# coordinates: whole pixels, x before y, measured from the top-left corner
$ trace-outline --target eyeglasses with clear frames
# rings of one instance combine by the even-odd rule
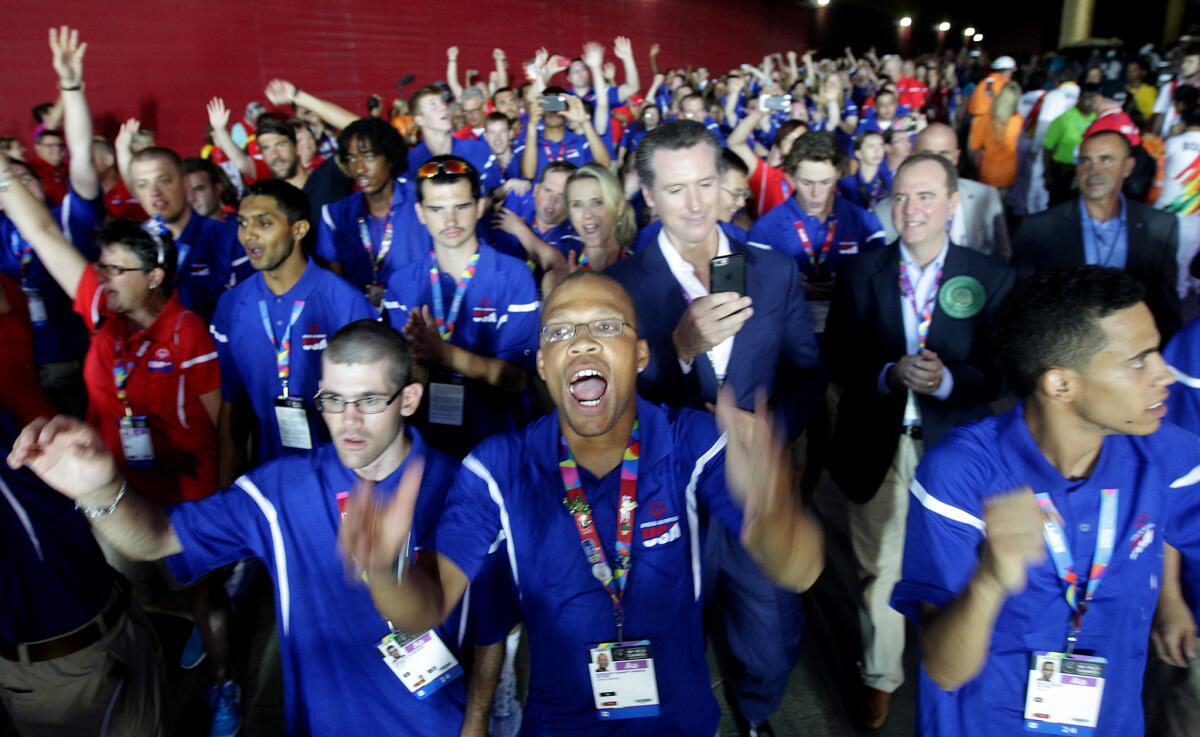
[[[340,414],[345,412],[347,406],[353,405],[361,414],[374,414],[381,413],[399,397],[403,390],[403,387],[389,397],[382,395],[368,395],[355,400],[348,400],[338,395],[319,393],[314,396],[314,403],[317,410],[323,413]]]
[[[541,330],[542,339],[549,344],[564,342],[574,339],[580,326],[586,326],[591,337],[599,339],[613,339],[621,336],[625,326],[636,330],[632,324],[616,318],[602,318],[588,323],[578,324],[559,322],[546,324]]]
[[[748,189],[744,189],[736,190],[723,187],[720,189],[736,201],[743,201],[747,200],[752,196],[752,192]]]

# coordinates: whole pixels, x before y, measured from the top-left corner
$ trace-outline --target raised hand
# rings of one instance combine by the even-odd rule
[[[633,58],[633,49],[630,41],[627,37],[619,36],[614,39],[614,53],[616,57],[624,61]]]
[[[737,408],[733,391],[727,385],[719,392],[716,410],[718,425],[726,435],[726,476],[729,489],[742,505],[744,519],[742,533],[743,543],[761,552],[785,552],[791,541],[783,539],[783,531],[792,529],[785,525],[773,525],[768,523],[796,516],[800,505],[791,495],[790,465],[785,456],[784,447],[767,404],[765,392],[760,391],[756,399],[756,409],[753,414]]]
[[[280,79],[272,79],[266,86],[264,93],[267,99],[274,105],[284,105],[293,104],[297,93],[297,89],[295,85],[286,80]]]
[[[405,338],[410,342],[414,358],[421,363],[430,364],[442,364],[446,344],[442,339],[437,329],[435,320],[428,306],[424,306],[409,313],[409,319],[402,332]]]
[[[581,99],[572,93],[566,96],[566,109],[563,114],[573,125],[581,125],[588,120],[588,116]]]
[[[338,535],[338,548],[348,572],[356,581],[364,570],[371,575],[389,575],[407,543],[412,527],[413,514],[423,472],[424,459],[420,457],[411,458],[393,497],[382,504],[375,498],[373,482],[359,479],[347,504]]]
[[[656,43],[653,43],[650,49],[649,53],[651,57],[655,57],[661,52],[660,44]]]
[[[594,42],[586,42],[583,47],[583,53],[582,58],[586,66],[590,69],[602,66],[604,59],[605,49],[601,44]]]
[[[140,130],[140,121],[135,118],[130,118],[121,125],[118,133],[113,144],[118,151],[125,150],[129,150],[133,139]]]
[[[504,51],[499,48],[495,48],[492,53],[493,58],[495,62],[501,63],[506,60],[506,56]]]
[[[8,465],[14,469],[27,466],[46,483],[67,497],[97,506],[110,504],[113,499],[97,499],[96,495],[110,489],[118,476],[115,460],[96,430],[80,420],[64,415],[48,420],[42,417],[29,424],[17,438],[7,459]]]
[[[448,61],[453,62],[457,62],[459,55],[459,48],[456,46],[452,46],[447,49],[446,53]]]
[[[216,97],[211,98],[206,107],[209,123],[213,130],[226,130],[230,116],[230,112],[226,107],[222,98]]]
[[[83,80],[83,61],[87,48],[87,43],[79,43],[79,32],[64,25],[57,31],[53,28],[49,29],[49,43],[52,53],[52,65],[58,76],[60,87],[77,87]]]
[[[984,518],[987,534],[981,553],[981,570],[1009,595],[1020,593],[1026,587],[1028,566],[1042,563],[1046,556],[1042,533],[1043,527],[1043,516],[1031,489],[1025,487],[1018,490],[991,498],[987,503]]]

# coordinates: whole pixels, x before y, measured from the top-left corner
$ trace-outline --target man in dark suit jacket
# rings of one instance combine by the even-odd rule
[[[732,241],[717,225],[721,146],[702,124],[684,119],[659,126],[640,143],[636,160],[644,197],[660,215],[663,226],[657,240],[604,272],[621,283],[634,300],[640,336],[649,343],[651,358],[637,385],[643,397],[677,406],[701,406],[715,400],[721,384],[731,385],[741,408],[753,408],[757,392],[766,391],[794,437],[802,429],[811,407],[824,390],[817,348],[795,261],[790,256]],[[776,589],[722,525],[709,525],[705,545],[705,592],[721,621],[711,628],[724,671],[730,704],[742,734],[770,734],[765,721],[781,700],[790,672],[798,659],[803,609],[798,595]],[[745,294],[711,293],[710,259],[727,255],[744,258]]]
[[[923,450],[956,425],[987,415],[987,403],[998,397],[1002,383],[988,353],[991,316],[1015,280],[1012,270],[996,258],[950,243],[947,222],[957,203],[957,175],[948,160],[930,152],[909,157],[897,171],[893,187],[893,217],[901,238],[883,249],[858,255],[843,265],[832,303],[825,345],[831,380],[842,389],[827,468],[848,499],[851,540],[860,569],[866,618],[862,628],[864,647],[861,676],[865,687],[861,715],[864,726],[877,730],[886,720],[892,692],[903,682],[904,620],[889,604],[892,589],[900,576],[910,483]]]
[[[1026,218],[1022,223],[1015,242],[1013,265],[1021,277],[1054,269],[1091,264],[1121,268],[1139,280],[1145,288],[1146,302],[1154,316],[1165,343],[1181,326],[1181,303],[1177,288],[1179,232],[1178,221],[1174,215],[1125,198],[1121,193],[1122,182],[1132,173],[1135,162],[1127,139],[1117,131],[1106,130],[1089,134],[1081,146],[1077,173],[1080,197]]]

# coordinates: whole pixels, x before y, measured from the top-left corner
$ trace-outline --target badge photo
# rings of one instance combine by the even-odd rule
[[[956,319],[967,319],[975,316],[981,311],[985,303],[986,293],[980,282],[971,276],[960,275],[947,280],[942,286],[938,294],[939,304],[943,311],[949,316]]]

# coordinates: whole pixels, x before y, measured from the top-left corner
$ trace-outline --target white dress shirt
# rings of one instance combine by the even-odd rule
[[[711,294],[698,277],[692,265],[683,258],[669,240],[664,227],[658,235],[658,246],[688,303]],[[735,336],[731,336],[712,348],[707,354],[719,382],[724,382]],[[732,253],[727,236],[720,227],[716,228],[718,236],[717,256],[726,256]],[[686,376],[692,369],[692,363],[680,360],[681,369]]]

